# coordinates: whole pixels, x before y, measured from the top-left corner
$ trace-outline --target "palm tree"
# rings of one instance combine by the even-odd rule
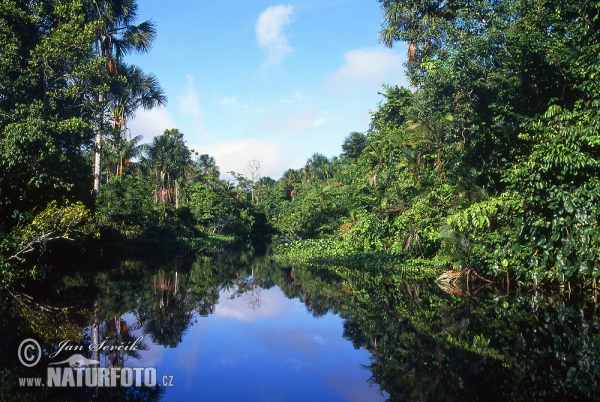
[[[303,170],[307,181],[311,180],[321,180],[329,178],[329,170],[330,162],[328,158],[322,154],[318,153],[314,153],[307,161]]]
[[[120,163],[119,172],[119,176],[122,177],[123,171],[123,167],[124,163],[128,163],[131,159],[136,157],[140,155],[143,150],[139,144],[143,138],[142,136],[136,136],[126,141],[122,142],[119,148],[119,155]]]
[[[216,164],[215,158],[207,154],[203,154],[198,157],[195,165],[197,170],[198,174],[206,180],[210,180],[215,181],[219,179],[220,173],[219,168]]]
[[[167,99],[156,77],[152,74],[146,74],[138,67],[121,63],[118,64],[123,79],[116,81],[112,87],[108,97],[109,118],[112,123],[114,131],[114,140],[112,146],[116,150],[120,157],[119,161],[119,175],[121,175],[124,161],[123,151],[130,154],[138,143],[127,146],[128,139],[127,136],[128,131],[127,124],[128,119],[133,118],[137,109],[141,107],[146,110],[166,105]],[[129,141],[131,141],[131,133],[129,130]],[[132,155],[125,158],[130,158],[137,155]]]
[[[296,185],[302,181],[302,175],[300,171],[292,169],[287,169],[283,174],[279,182],[282,189],[285,193],[287,198],[289,196],[292,201],[296,195]]]
[[[383,18],[382,29],[379,33],[379,40],[390,49],[396,41],[403,41],[408,43],[407,50],[408,71],[418,69],[425,54],[429,49],[439,45],[435,45],[439,40],[440,25],[444,22],[444,14],[449,11],[444,2],[423,2],[416,0],[379,0],[382,6]],[[419,88],[415,76],[409,77],[415,91]]]
[[[174,198],[176,208],[179,208],[179,189],[192,163],[191,158],[191,152],[185,144],[182,133],[177,129],[167,130],[160,136],[154,138],[152,143],[144,147],[144,153],[141,164],[146,171],[154,176],[155,182],[155,190],[154,203],[164,202],[172,202]]]
[[[155,75],[144,73],[139,67],[122,63],[118,63],[120,74],[124,79],[116,81],[112,87],[109,95],[108,102],[110,117],[117,134],[122,134],[122,138],[126,139],[125,134],[127,130],[126,121],[135,116],[136,110],[141,107],[146,110],[166,105],[167,99]]]
[[[106,60],[106,74],[111,77],[119,74],[117,62],[126,54],[133,51],[140,52],[148,52],[156,35],[155,26],[149,21],[134,25],[137,20],[137,5],[135,0],[88,0],[87,4],[88,16],[96,25],[95,47],[96,56]],[[94,163],[94,191],[97,195],[99,190],[101,146],[104,117],[101,112],[96,133],[96,145]],[[104,104],[104,93],[100,92],[98,98],[100,104]]]

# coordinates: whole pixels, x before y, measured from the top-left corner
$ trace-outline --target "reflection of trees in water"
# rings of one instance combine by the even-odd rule
[[[287,296],[299,298],[313,314],[324,314],[329,310],[345,318],[343,336],[352,342],[355,348],[365,347],[371,354],[371,380],[389,395],[389,400],[574,400],[593,400],[600,377],[600,325],[597,300],[591,295],[584,295],[577,301],[558,294],[527,293],[507,296],[505,291],[479,278],[470,278],[469,285],[462,288],[462,295],[477,293],[477,297],[468,298],[446,293],[433,281],[408,280],[393,272],[383,272],[377,269],[349,271],[346,276],[334,273],[345,271],[296,266],[293,270],[287,269],[278,283]],[[459,282],[452,282],[453,287],[459,287]]]
[[[169,294],[177,294],[179,282],[179,276],[177,270],[173,275],[166,276],[163,271],[158,274],[153,275],[153,288],[155,295],[159,295],[160,302],[159,303],[159,307],[162,308],[169,305]]]
[[[130,358],[139,359],[142,357],[139,351],[145,351],[149,349],[148,345],[142,340],[138,341],[138,337],[133,333],[142,327],[139,322],[130,325],[119,316],[103,322],[99,327],[100,343],[104,342],[104,344],[107,348],[103,353],[105,360],[104,365],[107,367],[124,367],[125,362]],[[119,351],[118,346],[128,347],[127,346],[135,345],[135,348],[120,349]]]
[[[236,289],[229,297],[230,301],[241,297],[248,302],[248,307],[254,309],[259,308],[261,304],[261,287],[257,283],[256,279],[254,275],[254,268],[253,266],[250,276],[244,276],[237,273]]]
[[[9,296],[8,300],[13,303],[15,309],[20,316],[24,317],[40,338],[47,341],[58,338],[65,340],[77,341],[80,337],[82,330],[89,315],[85,308],[72,306],[64,307],[60,307],[37,302],[35,298],[27,294],[15,290],[7,289]]]
[[[311,313],[315,317],[320,317],[324,316],[330,312],[331,308],[327,302],[329,297],[322,295],[308,292],[304,292],[299,295],[299,300],[306,305],[307,311]]]
[[[57,283],[72,283],[98,300],[99,338],[120,338],[124,341],[139,328],[158,344],[174,347],[180,343],[185,332],[196,318],[213,313],[221,291],[231,289],[234,297],[246,297],[260,306],[260,290],[277,284],[287,297],[300,299],[314,316],[320,316],[332,312],[344,318],[344,336],[357,348],[363,347],[371,353],[371,380],[390,396],[390,400],[504,400],[593,399],[600,375],[600,327],[597,301],[584,295],[578,300],[539,293],[524,293],[510,296],[492,285],[481,289],[476,297],[467,298],[443,292],[436,283],[403,278],[400,273],[371,268],[362,270],[277,265],[270,262],[268,258],[254,259],[248,252],[238,255],[223,253],[214,258],[202,257],[183,270],[172,264],[159,269],[133,265],[99,273],[90,281],[67,279]],[[14,349],[0,345],[0,352],[13,355],[18,343],[29,335],[22,329],[30,327],[2,322]],[[473,294],[483,280],[470,280],[470,288],[460,287],[462,295]],[[125,325],[118,317],[132,311],[138,322]],[[69,289],[56,286],[48,290],[69,294]],[[20,338],[7,333],[7,328],[15,329]],[[126,355],[114,363],[121,364]]]
[[[220,259],[229,262],[224,269],[212,260],[191,264],[169,263],[165,269],[156,269],[134,261],[125,261],[115,266],[104,268],[95,272],[78,269],[61,274],[57,272],[47,277],[47,284],[36,285],[43,291],[35,290],[44,304],[36,300],[10,298],[9,303],[1,304],[2,318],[17,324],[2,326],[11,329],[11,334],[17,336],[12,349],[0,347],[0,355],[4,357],[3,350],[10,350],[12,359],[6,359],[7,365],[0,363],[0,371],[8,376],[6,381],[0,379],[0,390],[13,390],[18,383],[17,376],[30,376],[33,372],[12,369],[19,366],[14,353],[22,339],[43,335],[48,342],[44,349],[50,352],[66,332],[80,334],[87,325],[91,329],[80,342],[73,340],[73,345],[82,344],[87,351],[90,345],[116,346],[130,344],[137,339],[136,331],[141,329],[154,343],[174,347],[181,342],[183,335],[195,317],[208,315],[214,312],[223,278],[235,278],[235,273],[239,268],[235,263],[235,257],[225,256]],[[97,397],[106,400],[158,400],[165,391],[161,387],[123,389],[101,389]],[[94,356],[106,366],[121,367],[128,358],[141,356],[147,345],[143,342],[135,344],[137,351],[102,352]],[[96,390],[61,390],[44,388],[40,393],[40,400],[88,400],[95,395]],[[62,308],[52,306],[72,305],[76,302],[80,307],[72,314],[65,314]],[[133,313],[138,322],[126,323],[121,316],[129,312]],[[24,388],[14,393],[15,400],[22,398]],[[29,311],[24,320],[21,311]],[[27,392],[30,397],[33,391],[27,388]],[[31,334],[31,328],[39,333]],[[247,264],[252,260],[246,256]],[[45,373],[40,372],[40,377],[44,377]],[[28,323],[30,317],[36,318]],[[14,376],[7,375],[14,372]]]
[[[214,258],[204,259],[197,263],[201,265],[204,272],[211,272],[220,278],[217,285],[218,289],[222,291],[231,291],[229,299],[243,298],[248,304],[249,308],[255,309],[261,307],[261,295],[262,289],[268,289],[274,286],[279,280],[281,273],[278,269],[273,269],[273,265],[268,255],[263,254],[259,257],[256,257],[252,248],[236,250],[234,252],[217,254]]]
[[[184,288],[180,290],[182,278],[180,272],[166,273],[162,271],[153,275],[152,282],[152,293],[146,293],[135,313],[143,328],[144,333],[149,335],[154,343],[174,348],[182,341],[183,335],[192,322],[198,310],[201,314],[212,313],[214,309],[214,304],[202,299],[198,299],[196,293]]]
[[[46,378],[48,364],[57,361],[49,359],[49,354],[55,351],[59,342],[64,340],[60,336],[52,339],[41,339],[37,333],[33,332],[27,317],[20,314],[19,301],[7,298],[0,305],[0,358],[0,400],[5,401],[37,401],[60,402],[68,400],[74,402],[96,400],[139,402],[149,402],[161,400],[165,392],[165,388],[159,386],[151,387],[99,387],[20,387],[18,378],[29,378],[33,377]],[[18,360],[17,351],[21,342],[29,338],[37,339],[42,349],[41,361],[33,367],[25,367]],[[113,320],[99,323],[99,335],[101,339],[105,336],[110,339],[117,324]],[[69,345],[82,347],[83,351],[88,351],[93,343],[89,333],[77,340],[72,340]],[[125,342],[127,338],[127,331],[132,329],[121,322],[120,331]],[[43,331],[48,335],[60,333],[60,328],[48,328]],[[59,357],[66,357],[77,352],[63,351]],[[67,316],[64,325],[72,325],[71,317]],[[63,324],[57,319],[52,324],[59,327]],[[48,306],[61,304],[56,300],[52,300]],[[83,324],[80,328],[80,333],[84,332]],[[62,314],[56,317],[66,317]],[[109,322],[114,323],[114,329]]]

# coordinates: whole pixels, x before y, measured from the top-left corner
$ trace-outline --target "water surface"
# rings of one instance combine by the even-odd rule
[[[250,250],[235,252],[222,250],[210,256],[161,262],[119,261],[99,266],[53,266],[40,281],[6,293],[0,306],[2,325],[0,329],[0,400],[96,400],[177,401],[183,400],[230,401],[346,401],[583,400],[597,400],[600,376],[600,324],[597,292],[582,289],[512,290],[500,282],[492,284],[473,278],[468,282],[443,283],[411,277],[400,268],[323,266],[276,263],[266,255],[258,256]],[[166,375],[173,387],[59,388],[19,386],[19,378],[44,377],[47,366],[57,360],[50,357],[64,339],[84,349],[103,342],[108,345],[130,344],[140,338],[135,350],[99,354],[101,367],[155,367],[159,379]],[[37,340],[43,348],[38,365],[25,368],[16,357],[19,346],[28,337]]]
[[[355,350],[351,342],[342,337],[343,329],[343,320],[332,312],[316,319],[298,299],[288,299],[277,286],[267,289],[254,289],[254,294],[247,293],[231,299],[232,291],[222,290],[214,313],[206,317],[200,317],[186,332],[181,343],[174,350],[156,344],[135,363],[144,366],[155,366],[160,374],[173,374],[175,387],[168,389],[164,396],[164,401],[200,400],[277,401],[299,401],[316,400],[339,401],[381,401],[386,399],[379,393],[379,386],[369,384],[370,370],[363,368],[369,365],[369,354],[365,349]]]

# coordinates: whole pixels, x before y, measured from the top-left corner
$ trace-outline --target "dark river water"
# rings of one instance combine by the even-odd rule
[[[576,289],[510,291],[503,283],[491,284],[474,278],[443,283],[413,279],[400,269],[390,272],[374,266],[351,270],[344,267],[318,267],[276,263],[267,255],[257,256],[251,249],[221,252],[189,260],[158,263],[118,261],[97,266],[50,267],[39,281],[3,293],[0,355],[0,400],[229,401],[262,401],[565,400],[600,400],[600,325],[597,294]]]

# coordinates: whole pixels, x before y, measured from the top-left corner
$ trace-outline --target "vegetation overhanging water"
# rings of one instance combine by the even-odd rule
[[[347,135],[340,155],[329,157],[315,152],[301,169],[289,169],[277,180],[260,175],[260,161],[249,161],[247,173],[231,172],[233,181],[222,180],[215,158],[188,149],[183,132],[171,127],[148,144],[140,145],[141,136],[132,136],[126,124],[138,110],[165,105],[166,96],[155,76],[125,62],[126,53],[148,51],[157,33],[152,21],[137,22],[137,2],[51,0],[42,2],[2,1],[1,5],[0,48],[0,283],[3,293],[3,329],[18,327],[17,334],[7,333],[2,355],[9,356],[19,336],[29,332],[45,340],[77,337],[99,310],[89,303],[107,297],[107,311],[123,314],[116,306],[130,306],[143,300],[142,282],[119,281],[118,275],[155,275],[167,294],[173,269],[166,265],[161,275],[139,261],[193,260],[232,240],[248,244],[271,240],[280,245],[274,259],[289,268],[312,309],[332,309],[347,319],[348,336],[373,353],[372,377],[392,399],[478,397],[484,392],[514,399],[591,398],[597,376],[598,327],[596,315],[600,244],[600,136],[599,80],[600,4],[593,2],[549,1],[532,6],[531,1],[416,3],[407,8],[401,2],[380,0],[383,16],[380,40],[389,47],[402,40],[408,47],[406,73],[413,90],[386,85],[368,130]],[[172,321],[146,319],[148,333],[159,333],[175,342],[206,297],[208,310],[221,283],[218,271],[188,268],[185,274],[194,299],[181,305],[183,315]],[[60,276],[60,266],[78,266],[77,271]],[[3,367],[3,373],[19,372],[11,363]],[[121,291],[108,297],[101,292],[121,287]],[[277,285],[285,291],[285,281],[277,276]],[[97,269],[94,260],[112,268]],[[63,304],[69,294],[77,302]]]

